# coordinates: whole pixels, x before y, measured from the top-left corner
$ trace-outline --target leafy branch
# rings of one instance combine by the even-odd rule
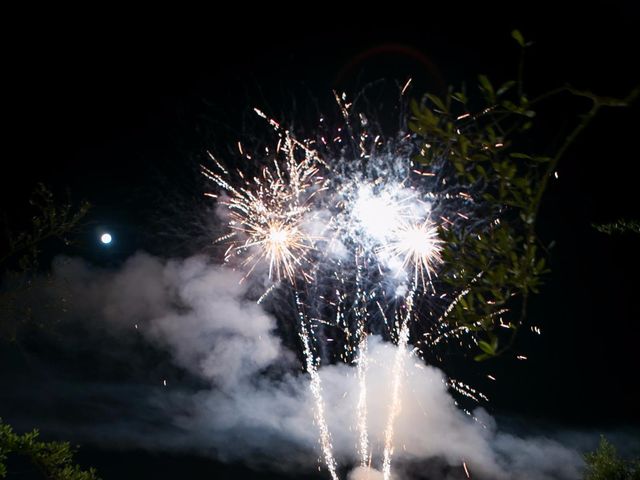
[[[637,98],[640,90],[636,88],[624,99],[601,96],[566,85],[544,93],[530,101],[523,87],[524,51],[532,43],[527,43],[517,30],[511,34],[522,50],[517,79],[508,81],[496,88],[484,74],[477,77],[481,100],[470,100],[464,88],[458,92],[450,88],[445,98],[427,94],[420,103],[414,100],[410,105],[412,116],[408,127],[422,139],[422,148],[415,161],[428,166],[442,160],[455,179],[454,189],[475,192],[483,204],[482,216],[492,221],[479,222],[459,230],[444,228],[440,232],[444,242],[444,271],[440,278],[455,291],[464,293],[448,314],[448,321],[456,328],[463,328],[472,333],[480,351],[475,359],[482,360],[501,354],[511,347],[519,329],[525,322],[529,296],[538,292],[546,269],[545,250],[536,233],[536,224],[545,190],[560,161],[603,107],[626,107]],[[529,131],[533,128],[539,104],[561,94],[567,94],[588,100],[591,106],[552,155],[544,155],[524,149]],[[511,332],[506,342],[500,345],[499,326]],[[505,315],[517,306],[520,314],[505,321]]]
[[[585,459],[586,465],[585,480],[637,480],[640,476],[640,459],[636,459],[632,461],[628,462],[619,457],[615,447],[602,436],[597,450],[586,454]]]
[[[6,239],[8,246],[5,252],[0,253],[0,267],[8,261],[17,257],[20,270],[27,270],[37,266],[37,260],[42,243],[51,238],[58,238],[68,245],[69,241],[68,235],[76,229],[82,219],[87,213],[90,207],[89,203],[85,201],[81,202],[76,208],[70,201],[60,204],[56,200],[52,192],[44,184],[38,183],[28,203],[34,208],[35,213],[31,219],[31,224],[29,229],[12,234],[6,225]]]
[[[632,232],[640,235],[640,222],[636,220],[628,220],[620,219],[613,223],[603,224],[593,224],[592,226],[597,230],[602,233],[610,235],[618,233]]]
[[[31,305],[20,306],[19,298],[32,287],[32,277],[37,267],[43,244],[52,238],[56,238],[69,245],[72,234],[77,230],[90,207],[89,203],[85,201],[76,206],[69,201],[60,204],[49,189],[42,184],[38,184],[29,201],[34,211],[29,220],[27,228],[16,233],[11,233],[7,224],[5,228],[5,247],[0,253],[0,279],[3,283],[0,293],[0,338],[15,340],[19,327],[31,320]]]
[[[26,457],[47,480],[101,480],[94,469],[84,470],[79,466],[73,463],[75,451],[68,442],[44,442],[39,439],[39,431],[35,430],[21,435],[16,434],[10,426],[6,424],[0,418],[0,478],[6,478],[8,473],[6,462],[10,455],[17,455]]]

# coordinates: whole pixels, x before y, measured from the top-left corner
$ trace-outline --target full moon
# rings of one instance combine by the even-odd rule
[[[112,237],[109,233],[105,233],[101,235],[100,240],[103,244],[107,245],[111,243],[112,241]]]

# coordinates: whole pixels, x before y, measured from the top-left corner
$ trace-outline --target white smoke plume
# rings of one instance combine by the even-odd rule
[[[284,346],[276,333],[276,321],[253,301],[248,300],[239,274],[199,257],[167,261],[139,252],[116,270],[96,269],[80,259],[57,258],[53,265],[53,282],[45,282],[38,288],[49,297],[64,297],[68,306],[62,322],[93,333],[85,341],[99,351],[95,337],[116,339],[123,345],[132,343],[131,337],[139,336],[170,355],[171,362],[191,376],[186,380],[173,376],[166,386],[160,384],[161,372],[149,371],[152,386],[129,380],[73,385],[66,379],[66,396],[106,415],[69,426],[59,419],[48,421],[51,428],[83,439],[127,446],[177,450],[194,450],[224,460],[242,460],[249,464],[310,471],[318,466],[319,449],[307,378],[291,346]],[[457,408],[447,389],[443,373],[412,358],[407,368],[402,391],[402,409],[396,425],[394,478],[466,478],[463,462],[472,478],[527,480],[580,479],[584,462],[578,452],[546,437],[521,438],[499,432],[491,416],[479,409],[472,418]],[[337,459],[346,469],[357,464],[355,410],[358,395],[355,369],[343,363],[320,368],[328,420]],[[371,469],[357,468],[347,474],[350,480],[381,479],[378,471],[388,410],[389,370],[396,347],[372,336],[368,377],[368,411],[373,460]],[[439,467],[423,466],[423,471],[438,470],[426,477],[412,474],[410,465],[437,460]],[[75,340],[67,340],[67,348],[73,349]],[[127,348],[127,355],[135,355],[135,349]]]

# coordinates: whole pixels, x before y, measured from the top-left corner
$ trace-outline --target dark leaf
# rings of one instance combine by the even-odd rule
[[[521,47],[525,47],[525,41],[520,31],[516,29],[514,29],[511,33],[511,35]]]
[[[481,340],[479,341],[478,342],[478,347],[484,352],[488,355],[494,356],[495,354],[495,350],[493,346],[487,342],[482,340]]]
[[[430,94],[426,94],[427,98],[433,102],[442,112],[446,113],[449,111],[448,110],[440,98],[435,95]]]

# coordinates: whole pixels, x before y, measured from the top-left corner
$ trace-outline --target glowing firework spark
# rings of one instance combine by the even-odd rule
[[[301,265],[306,259],[306,252],[310,247],[311,243],[305,234],[301,233],[298,226],[285,224],[277,220],[266,220],[265,222],[245,223],[245,227],[238,227],[237,229],[249,235],[249,239],[241,246],[235,249],[246,249],[256,246],[260,247],[259,254],[250,255],[245,262],[249,263],[255,260],[267,259],[269,266],[269,277],[273,279],[274,273],[279,280],[282,274],[293,282],[296,267]]]
[[[469,471],[467,467],[466,462],[463,461],[463,465],[466,477],[469,479],[471,478]]]
[[[425,280],[430,282],[435,271],[435,266],[442,261],[441,254],[442,249],[441,242],[438,238],[438,234],[437,227],[429,220],[425,220],[424,222],[416,224],[412,223],[407,223],[396,229],[391,241],[382,247],[381,252],[392,256],[402,260],[402,267],[405,268],[412,264],[414,268],[414,284],[420,278],[423,285],[426,285]]]

